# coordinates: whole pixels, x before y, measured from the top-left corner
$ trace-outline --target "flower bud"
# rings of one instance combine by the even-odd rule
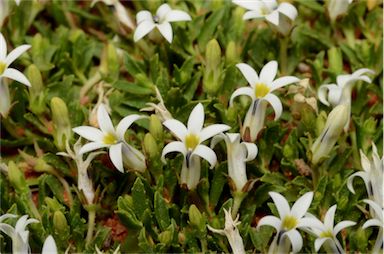
[[[147,155],[149,155],[150,158],[154,158],[159,155],[159,150],[157,146],[157,144],[155,140],[151,134],[149,133],[147,133],[144,138],[144,149]]]
[[[367,0],[367,7],[369,11],[370,11],[376,7],[381,1],[380,2],[377,0]]]
[[[113,79],[117,79],[119,70],[119,61],[117,51],[115,47],[112,43],[109,43],[104,47],[101,58],[100,71],[104,74],[102,75],[107,75],[112,76]]]
[[[164,136],[163,130],[163,126],[158,116],[154,114],[153,113],[150,117],[149,127],[149,131],[152,136],[158,141],[163,139],[163,134]]]
[[[221,78],[221,69],[220,65],[221,61],[221,49],[219,44],[216,39],[211,39],[213,40],[209,41],[206,47],[206,64],[203,78],[203,82],[204,90],[211,95],[215,95],[220,88],[221,84],[220,76]]]
[[[343,62],[342,53],[340,48],[332,47],[327,52],[328,56],[329,68],[333,73],[337,74],[342,72],[343,70]]]
[[[45,197],[44,202],[45,200],[45,202],[49,208],[49,209],[53,211],[57,211],[61,209],[62,207],[62,206],[55,198]]]
[[[192,225],[201,231],[205,229],[205,220],[203,216],[197,207],[193,204],[192,204],[189,209],[189,213],[188,211],[189,216],[189,220],[191,225]]]
[[[227,46],[225,54],[225,59],[227,64],[233,64],[238,62],[238,57],[236,45],[234,41],[230,41]]]
[[[173,239],[173,233],[170,231],[165,231],[159,234],[159,241],[164,244],[167,245],[171,244],[171,243]]]
[[[348,120],[348,114],[346,105],[339,105],[332,110],[328,116],[325,126],[321,134],[314,143],[311,148],[312,154],[312,164],[316,164],[324,157],[328,155],[334,146],[339,137],[342,132],[345,125]]]
[[[67,106],[63,100],[57,97],[53,97],[51,100],[51,104],[52,118],[54,126],[54,142],[56,146],[60,151],[64,151],[65,147],[66,141],[70,140],[72,136],[71,124],[70,123]]]
[[[327,9],[328,9],[329,16],[332,22],[334,22],[338,16],[342,15],[346,13],[348,9],[348,7],[351,1],[349,0],[330,0],[328,3]]]
[[[29,89],[29,107],[32,112],[37,115],[41,114],[44,112],[46,108],[44,99],[45,99],[43,80],[42,79],[41,73],[37,67],[33,64],[28,67],[26,71],[26,75],[31,84],[31,86]]]
[[[60,238],[64,240],[69,234],[69,228],[65,215],[59,210],[54,212],[53,221],[53,225],[55,233]]]
[[[17,191],[24,193],[29,192],[29,189],[25,178],[23,173],[17,166],[13,161],[10,161],[8,165],[8,174],[9,180],[10,182]]]

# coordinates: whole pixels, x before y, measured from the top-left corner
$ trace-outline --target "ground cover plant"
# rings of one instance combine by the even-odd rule
[[[263,253],[382,253],[383,249],[383,67],[382,2],[375,0],[360,1],[338,0],[321,1],[309,0],[276,1],[271,0],[195,1],[120,1],[116,0],[74,1],[39,0],[0,0],[0,106],[1,122],[0,203],[0,249],[2,253],[181,253],[204,252]]]

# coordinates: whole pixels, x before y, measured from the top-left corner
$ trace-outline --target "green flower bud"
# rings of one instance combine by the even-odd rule
[[[188,211],[189,216],[189,220],[191,225],[195,227],[200,231],[203,231],[205,228],[205,219],[204,217],[199,210],[194,204],[192,204],[189,209],[189,213]]]
[[[159,155],[159,150],[156,142],[152,135],[149,133],[147,133],[144,138],[144,149],[146,153],[147,154],[148,154],[150,158],[154,158]]]
[[[328,54],[329,70],[331,70],[333,73],[338,74],[342,72],[343,70],[343,62],[342,53],[340,48],[333,47],[329,49],[327,53]]]
[[[101,58],[100,70],[104,75],[108,75],[113,77],[114,78],[118,79],[117,78],[119,71],[119,60],[116,48],[113,44],[109,43],[104,47]]]
[[[173,233],[169,231],[163,231],[165,232],[160,233],[158,237],[159,237],[159,241],[164,244],[167,245],[171,244],[173,239]]]
[[[54,211],[53,221],[53,225],[55,234],[58,236],[60,237],[58,238],[65,239],[69,234],[69,228],[65,215],[60,211],[56,211],[55,213]]]
[[[225,59],[227,64],[233,64],[238,62],[238,57],[236,45],[234,41],[230,41],[227,46],[225,54]]]
[[[149,131],[152,136],[158,141],[163,139],[164,132],[163,131],[163,126],[160,120],[157,116],[158,115],[152,114],[150,117],[149,127]]]
[[[344,127],[348,120],[348,111],[346,105],[339,105],[332,110],[329,115],[323,130],[321,134],[314,143],[311,148],[312,154],[312,163],[317,164],[321,159],[329,154],[334,146],[343,130]]]
[[[44,100],[45,98],[44,87],[42,78],[40,70],[33,64],[28,67],[26,71],[26,75],[28,79],[31,83],[31,87],[29,89],[29,107],[32,112],[37,115],[42,114],[46,109],[45,101]]]
[[[206,47],[206,64],[203,78],[203,82],[204,90],[211,95],[215,95],[221,87],[221,82],[220,78],[222,73],[220,64],[221,62],[221,49],[219,44],[216,39],[211,39],[213,40],[209,41]]]
[[[34,167],[34,170],[37,172],[44,172],[54,174],[54,168],[47,163],[45,161],[43,158],[38,158]]]
[[[10,161],[8,165],[8,177],[10,182],[15,189],[19,192],[24,193],[28,193],[29,191],[28,185],[25,178],[23,173],[13,161]]]
[[[65,147],[66,141],[71,139],[72,137],[72,133],[71,126],[69,118],[67,106],[63,100],[57,97],[53,97],[51,100],[51,104],[52,118],[54,126],[54,142],[56,146],[59,150],[64,151]]]

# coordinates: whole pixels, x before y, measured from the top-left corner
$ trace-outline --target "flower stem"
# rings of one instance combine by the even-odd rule
[[[288,69],[288,61],[287,54],[289,38],[288,36],[283,36],[285,37],[280,38],[280,42],[279,59],[280,65],[281,75],[287,75]]]
[[[207,240],[204,238],[200,238],[201,248],[201,252],[203,253],[207,253]]]
[[[239,192],[234,192],[232,193],[234,200],[234,202],[232,208],[232,212],[231,214],[233,219],[237,217],[236,216],[240,207],[242,202],[246,196],[248,194],[245,192],[241,192],[241,191]]]
[[[311,165],[312,177],[313,189],[315,190],[317,187],[321,174],[320,175],[320,170],[318,164],[313,164]]]
[[[88,227],[86,239],[86,246],[88,246],[91,242],[93,235],[93,233],[95,225],[96,211],[94,206],[89,206],[88,213]]]
[[[100,81],[101,77],[100,73],[98,72],[96,72],[91,78],[86,81],[80,91],[80,99],[83,99],[88,92],[96,83]]]
[[[351,144],[353,156],[354,160],[353,161],[353,166],[358,169],[361,169],[360,162],[360,157],[359,153],[358,148],[359,147],[357,143],[356,131],[354,127],[354,126],[350,129],[349,134],[350,132],[350,137],[352,145]]]

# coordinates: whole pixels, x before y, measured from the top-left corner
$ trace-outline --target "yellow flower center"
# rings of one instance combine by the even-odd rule
[[[0,75],[2,75],[6,68],[6,64],[5,63],[0,61]]]
[[[266,84],[262,83],[256,83],[254,90],[255,94],[256,99],[257,98],[261,98],[265,96],[269,93],[270,89],[269,88]]]
[[[103,143],[105,144],[112,145],[117,143],[117,139],[115,135],[111,133],[106,133],[108,134],[104,135],[103,139]]]
[[[188,134],[185,138],[185,144],[187,148],[188,149],[189,149],[193,150],[199,143],[199,137],[197,135],[193,134]]]
[[[333,234],[332,233],[329,229],[328,231],[323,231],[320,235],[320,237],[324,238],[329,237],[329,238],[333,238]]]
[[[292,216],[288,215],[289,216],[285,216],[282,223],[282,227],[286,230],[288,231],[295,228],[296,227],[298,223],[296,218]]]

